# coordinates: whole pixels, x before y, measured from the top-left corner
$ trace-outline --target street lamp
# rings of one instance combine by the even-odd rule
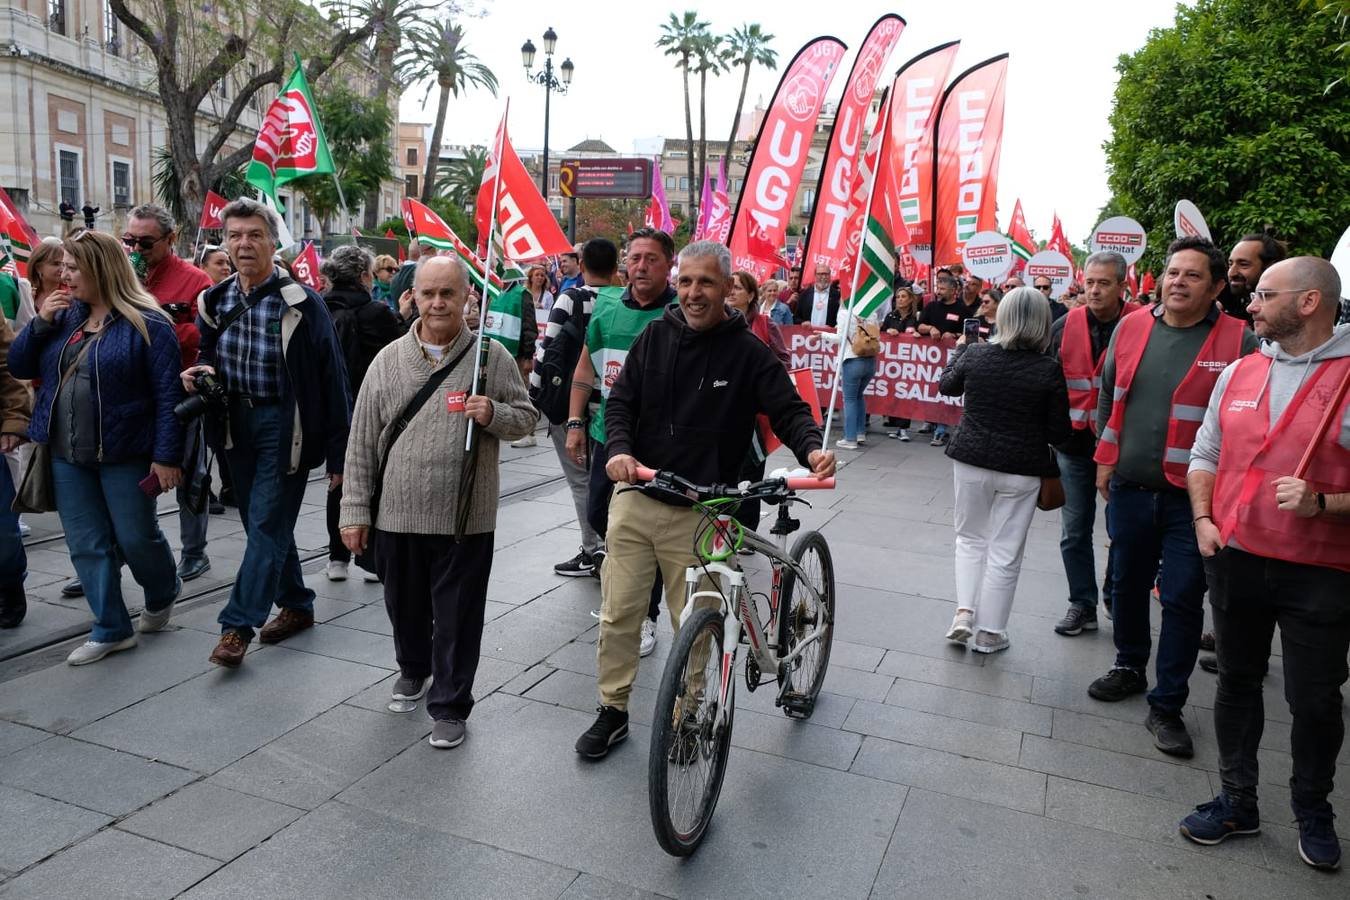
[[[552,60],[557,40],[557,33],[550,26],[543,35],[545,60],[543,70],[537,73],[531,73],[536,55],[536,46],[528,38],[521,50],[522,58],[528,79],[544,87],[546,91],[543,154],[543,170],[541,176],[541,193],[547,199],[549,174],[548,149],[551,93],[566,94],[574,72],[574,66],[570,58],[564,60],[559,69],[560,78],[555,73]]]

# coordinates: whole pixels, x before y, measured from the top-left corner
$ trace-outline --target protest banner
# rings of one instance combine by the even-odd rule
[[[1127,265],[1134,265],[1141,259],[1147,246],[1147,239],[1144,227],[1134,219],[1124,216],[1115,216],[1102,221],[1094,230],[1089,241],[1089,249],[1091,253],[1104,252],[1116,252],[1125,258]]]
[[[1189,200],[1183,199],[1177,202],[1174,211],[1174,226],[1177,237],[1199,236],[1212,241],[1211,233],[1203,216],[1194,203]]]

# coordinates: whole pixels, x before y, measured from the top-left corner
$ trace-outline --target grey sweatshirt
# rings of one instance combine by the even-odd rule
[[[1274,360],[1261,394],[1269,393],[1270,426],[1275,425],[1292,398],[1325,360],[1350,356],[1350,325],[1336,326],[1330,339],[1307,353],[1296,357],[1286,354],[1276,342],[1262,342],[1258,352]],[[1192,447],[1189,470],[1216,473],[1222,438],[1219,416],[1222,398],[1237,363],[1232,363],[1221,373],[1210,399],[1204,420]],[[1339,444],[1350,451],[1350,412],[1341,423]]]

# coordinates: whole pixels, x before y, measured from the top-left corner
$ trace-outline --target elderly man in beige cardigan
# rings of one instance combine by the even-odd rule
[[[476,335],[464,322],[463,311],[468,289],[467,272],[457,258],[435,257],[420,261],[412,286],[419,316],[406,336],[386,346],[372,361],[356,401],[346,458],[340,527],[345,546],[358,553],[373,541],[401,673],[392,691],[394,700],[415,701],[427,695],[427,709],[434,722],[430,743],[437,748],[453,748],[464,740],[481,640],[499,493],[499,444],[531,433],[539,415],[529,400],[514,359],[498,342],[490,342],[477,394],[471,394]],[[467,522],[458,541],[453,536],[470,419],[477,423],[480,442]],[[450,369],[443,382],[407,420],[407,426],[389,450],[396,421],[422,388],[443,366]],[[380,498],[373,523],[371,507],[374,496]]]

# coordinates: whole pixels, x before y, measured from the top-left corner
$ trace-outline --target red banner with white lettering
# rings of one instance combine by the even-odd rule
[[[208,191],[203,207],[199,228],[219,229],[224,227],[221,214],[228,201],[224,198],[212,191]]]
[[[935,166],[937,174],[934,202],[934,233],[933,264],[942,265],[960,262],[965,241],[981,230],[996,230],[996,194],[1003,128],[1005,92],[1008,57],[1004,54],[977,64],[954,80],[945,93],[937,115]]]
[[[855,174],[858,170],[864,125],[878,81],[905,26],[905,22],[899,15],[885,14],[872,26],[855,60],[837,110],[821,172],[809,227],[804,269],[824,264],[837,274],[850,259],[847,225],[849,221]]]
[[[805,168],[816,121],[828,89],[847,46],[834,37],[819,37],[806,44],[787,66],[760,129],[733,220],[729,245],[733,258],[733,268],[746,269],[761,279],[783,263],[778,254],[784,243],[794,200]]]
[[[573,246],[567,239],[536,185],[510,144],[505,114],[500,122],[494,147],[501,147],[500,159],[495,151],[489,156],[477,198],[475,220],[478,232],[478,256],[485,259],[495,190],[496,228],[502,237],[502,253],[506,259],[517,261],[535,260],[547,256],[573,252]]]
[[[937,392],[941,374],[955,348],[954,342],[908,335],[881,334],[876,374],[866,390],[866,410],[871,414],[953,425],[960,422],[962,406],[961,398],[944,396]],[[811,369],[819,398],[828,398],[832,389],[838,361],[837,343],[823,339],[823,332],[808,326],[779,326],[791,358],[790,369]],[[836,400],[836,408],[842,408],[842,395]]]
[[[892,136],[892,164],[899,175],[899,184],[895,191],[901,218],[909,234],[909,250],[915,262],[926,265],[931,262],[933,183],[933,129],[936,110],[959,48],[959,42],[953,41],[928,50],[906,63],[898,72],[893,89],[891,122]]]
[[[312,241],[306,241],[301,252],[291,264],[291,270],[296,280],[316,291],[321,290],[320,267],[320,259]]]

